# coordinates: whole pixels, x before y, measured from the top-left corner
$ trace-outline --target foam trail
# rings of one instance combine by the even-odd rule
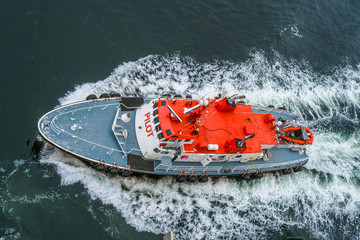
[[[277,54],[269,60],[262,52],[253,52],[247,61],[239,63],[224,61],[216,61],[209,63],[200,63],[191,58],[178,55],[152,55],[133,62],[125,63],[116,68],[108,78],[102,81],[80,85],[60,99],[60,105],[83,99],[89,94],[94,93],[98,95],[104,92],[116,91],[124,95],[157,95],[164,91],[195,96],[213,96],[220,92],[227,91],[229,95],[236,93],[245,94],[250,102],[266,105],[284,106],[299,115],[306,124],[311,126],[315,133],[315,142],[309,150],[310,160],[303,172],[286,176],[268,174],[263,179],[249,183],[241,182],[234,179],[220,179],[204,184],[175,184],[170,177],[157,180],[142,177],[126,179],[120,178],[110,178],[84,166],[73,159],[53,151],[45,154],[41,162],[55,164],[65,186],[79,182],[84,185],[92,199],[99,199],[105,204],[112,204],[127,222],[141,231],[163,233],[173,229],[177,239],[197,239],[242,238],[246,239],[283,238],[294,229],[308,237],[319,239],[355,239],[359,237],[360,194],[358,190],[360,173],[359,117],[360,107],[359,66],[336,67],[327,74],[316,73],[306,62],[287,61]],[[106,230],[116,232],[116,223]]]
[[[119,177],[110,179],[106,176],[91,169],[76,164],[76,160],[65,157],[56,151],[41,161],[45,163],[51,163],[57,165],[58,172],[62,178],[62,184],[67,185],[79,182],[86,188],[92,199],[99,199],[105,204],[111,204],[126,218],[127,222],[141,231],[148,231],[158,233],[174,230],[180,239],[196,238],[217,239],[225,234],[228,239],[239,237],[247,239],[264,238],[271,232],[277,232],[281,235],[282,231],[293,226],[309,231],[317,238],[328,239],[338,226],[339,221],[342,228],[349,231],[356,226],[356,219],[359,214],[360,196],[356,186],[336,176],[330,183],[322,183],[321,177],[309,172],[279,177],[268,175],[259,182],[248,183],[238,182],[233,179],[223,179],[205,184],[180,184],[173,182],[171,178],[164,178],[157,181],[143,177],[126,179]],[[350,219],[354,220],[353,224],[344,219]],[[342,236],[347,237],[345,230]]]
[[[360,145],[359,141],[360,137],[360,132],[359,130],[349,135],[333,133],[329,132],[325,133],[318,133],[316,141],[310,149],[309,154],[311,157],[311,161],[307,164],[306,168],[316,170],[333,175],[337,176],[341,176],[350,182],[351,178],[355,177],[359,179],[360,175]]]
[[[236,93],[245,94],[252,103],[284,105],[300,115],[305,115],[308,120],[317,120],[326,117],[332,117],[336,112],[357,121],[360,107],[360,87],[359,82],[360,76],[359,65],[355,68],[349,66],[339,69],[335,68],[330,75],[321,75],[313,71],[307,63],[291,61],[286,61],[276,53],[273,60],[268,60],[262,52],[256,52],[250,55],[250,59],[246,62],[238,63],[223,61],[201,64],[191,58],[178,55],[165,56],[151,55],[134,62],[125,63],[116,68],[112,74],[105,80],[94,83],[88,83],[80,86],[76,86],[75,91],[69,92],[59,102],[63,104],[85,99],[88,94],[93,93],[99,95],[104,92],[115,90],[124,95],[157,95],[164,91],[183,94],[192,94],[196,96],[212,96],[222,91],[227,91],[230,95]]]

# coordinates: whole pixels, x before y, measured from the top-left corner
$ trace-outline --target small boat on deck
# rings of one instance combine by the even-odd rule
[[[245,179],[261,178],[265,172],[281,171],[285,174],[300,171],[310,158],[306,153],[306,147],[312,144],[314,137],[313,133],[299,122],[295,115],[288,112],[285,108],[265,107],[247,104],[244,96],[235,95],[228,98],[224,93],[211,98],[194,100],[190,95],[184,97],[180,95],[171,96],[167,94],[157,98],[129,97],[121,97],[120,94],[102,94],[99,98],[90,94],[86,100],[58,107],[42,116],[38,122],[38,131],[45,140],[56,147],[88,163],[99,170],[126,176],[136,173],[158,175],[172,175],[180,182],[206,182],[210,176],[238,176]]]

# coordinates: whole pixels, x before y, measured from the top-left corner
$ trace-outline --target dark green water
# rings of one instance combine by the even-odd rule
[[[360,239],[360,146],[359,142],[360,132],[360,1],[80,1],[12,1],[0,0],[0,91],[2,99],[0,103],[1,123],[0,154],[0,239],[162,239],[160,234],[173,229],[177,239],[285,239],[289,237],[300,236],[306,239]],[[315,142],[310,151],[310,162],[302,173],[289,176],[268,175],[258,181],[246,183],[233,179],[220,179],[205,185],[180,185],[167,178],[158,180],[141,177],[129,179],[113,178],[95,172],[73,159],[47,147],[36,160],[29,158],[31,145],[37,136],[36,123],[40,116],[57,105],[84,99],[90,93],[98,94],[115,90],[125,95],[155,95],[167,90],[178,93],[213,94],[223,91],[244,93],[252,103],[284,105],[302,117],[316,134]]]

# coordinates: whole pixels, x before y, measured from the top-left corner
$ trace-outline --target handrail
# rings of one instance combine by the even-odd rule
[[[177,165],[169,166],[162,166],[162,164],[160,164],[155,167],[155,170],[165,170],[166,172],[170,171],[197,172],[204,171],[202,172],[208,171],[206,172],[216,171],[218,172],[224,167],[220,166],[208,166],[204,167],[200,166],[181,166]],[[291,164],[295,164],[308,159],[308,157],[305,158],[303,158],[290,161],[284,162],[280,164],[276,163],[265,163],[250,165],[239,165],[232,168],[231,171],[233,173],[236,171],[242,172],[240,171],[254,170],[267,168],[272,167],[278,167],[282,166],[285,167]]]

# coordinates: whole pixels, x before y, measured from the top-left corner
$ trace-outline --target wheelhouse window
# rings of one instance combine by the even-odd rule
[[[160,124],[155,127],[156,132],[160,132],[161,130]]]
[[[154,118],[154,122],[155,124],[159,123],[159,119],[158,116]]]
[[[153,105],[154,110],[156,107],[157,109],[158,103],[158,101],[155,101]]]
[[[164,136],[162,132],[161,132],[157,135],[159,140],[165,139],[164,138]]]

